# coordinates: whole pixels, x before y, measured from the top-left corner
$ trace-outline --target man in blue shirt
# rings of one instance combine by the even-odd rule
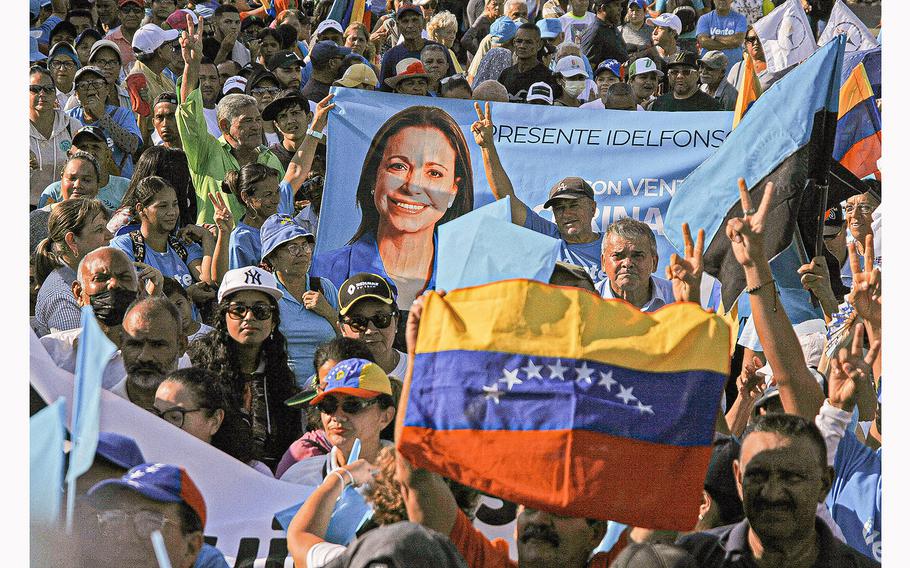
[[[596,284],[597,291],[605,298],[621,298],[631,303],[644,312],[652,312],[665,305],[675,301],[671,282],[653,275],[658,266],[658,255],[654,233],[646,223],[625,217],[617,220],[608,227],[604,234],[601,261],[606,277]]]
[[[733,65],[742,60],[743,43],[747,29],[747,22],[745,16],[736,12],[731,9],[732,0],[715,0],[715,10],[702,15],[699,19],[696,28],[697,39],[701,50],[700,55],[702,56],[709,50],[722,50],[727,57],[728,61],[726,69],[728,73]]]

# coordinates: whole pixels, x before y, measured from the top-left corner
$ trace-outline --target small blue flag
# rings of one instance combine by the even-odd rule
[[[59,518],[63,486],[65,399],[61,397],[54,402],[31,417],[29,426],[30,470],[29,480],[30,490],[30,518],[32,523],[55,524]]]
[[[344,488],[341,496],[337,500],[326,532],[325,541],[347,546],[356,536],[357,530],[368,520],[372,517],[372,508],[357,491],[354,487],[349,485]],[[359,458],[361,443],[357,438],[352,449],[347,463],[352,463]]]

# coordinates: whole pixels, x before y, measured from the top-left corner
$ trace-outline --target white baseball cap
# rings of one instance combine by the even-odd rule
[[[132,40],[132,44],[133,50],[139,53],[150,54],[162,46],[164,43],[175,40],[179,37],[181,31],[173,29],[169,30],[164,30],[156,24],[151,23],[141,26],[135,33]]]
[[[245,92],[247,81],[247,79],[241,76],[233,76],[228,78],[225,82],[222,93],[226,95],[233,89],[239,89],[243,92]]]
[[[344,31],[340,23],[335,20],[331,19],[326,19],[319,23],[314,33],[315,37],[319,37],[322,32],[328,29],[332,29],[337,31],[343,35]]]
[[[682,31],[682,24],[680,18],[674,14],[668,13],[663,13],[655,18],[648,18],[646,23],[656,26],[673,29],[678,36]]]
[[[656,65],[654,61],[649,58],[639,58],[632,63],[629,68],[628,75],[630,78],[634,76],[651,72],[656,72],[661,78],[664,74]]]
[[[555,67],[554,72],[563,76],[564,77],[569,77],[581,74],[587,77],[588,75],[586,68],[582,59],[578,56],[572,55],[567,55],[558,60]]]
[[[217,299],[219,303],[226,297],[236,292],[247,290],[252,290],[262,292],[279,301],[283,296],[282,292],[278,289],[277,282],[273,274],[255,266],[247,266],[230,270],[225,274],[218,291]]]
[[[551,86],[544,82],[537,82],[530,85],[527,95],[526,100],[529,103],[536,100],[545,102],[549,105],[553,105],[553,92]]]

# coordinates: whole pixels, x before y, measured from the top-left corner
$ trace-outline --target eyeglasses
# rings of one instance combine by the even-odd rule
[[[683,76],[687,77],[693,74],[699,72],[695,69],[689,68],[682,68],[676,67],[668,70],[668,74],[670,75]]]
[[[64,60],[55,60],[50,62],[48,66],[54,69],[68,69],[75,68],[75,63],[71,60],[62,59]]]
[[[251,306],[235,303],[231,303],[227,309],[228,314],[232,319],[239,320],[244,319],[249,311],[252,311],[254,318],[258,320],[266,320],[272,318],[275,309],[270,304],[264,303],[257,303]]]
[[[131,13],[135,14],[140,13],[144,13],[145,9],[138,6],[131,5],[127,5],[119,8],[120,12],[127,14]]]
[[[304,244],[293,243],[286,245],[285,250],[293,256],[298,257],[305,253],[309,254],[312,249],[310,244]]]
[[[350,398],[346,399],[339,405],[338,400],[331,396],[327,396],[319,402],[316,406],[319,411],[332,416],[338,410],[339,406],[347,415],[355,415],[372,405],[378,403],[378,398],[368,399],[364,399]]]
[[[366,331],[371,321],[377,329],[385,329],[390,326],[394,317],[395,313],[379,313],[370,317],[360,316],[350,316],[348,315],[342,316],[342,322],[348,325],[355,330],[359,332]]]
[[[758,41],[758,36],[747,36],[743,39],[745,43],[754,43]]]
[[[153,532],[162,530],[166,524],[170,523],[180,528],[179,523],[166,517],[161,513],[153,511],[143,510],[135,512],[130,512],[120,509],[112,509],[99,512],[97,516],[102,534],[108,537],[115,536],[126,528],[130,522],[137,536],[141,539],[149,539]]]
[[[276,87],[256,87],[251,89],[251,93],[254,95],[273,94],[278,93],[280,89]]]
[[[115,67],[120,65],[120,61],[115,59],[109,59],[105,60],[97,59],[97,60],[89,62],[97,67],[106,68]]]
[[[31,93],[38,94],[44,93],[47,94],[54,94],[56,90],[54,86],[33,85],[29,85],[29,90]]]
[[[87,81],[81,82],[76,85],[77,90],[81,90],[85,91],[92,90],[102,90],[107,87],[107,82],[104,80],[96,80],[92,81]]]
[[[152,407],[151,411],[155,414],[178,428],[182,428],[185,421],[185,415],[191,413],[206,409],[205,407],[190,408],[176,407],[172,407],[163,411],[160,411],[156,408]]]
[[[874,208],[866,204],[852,205],[854,204],[847,204],[844,208],[845,213],[852,213],[855,211],[863,215],[868,215],[873,212]]]

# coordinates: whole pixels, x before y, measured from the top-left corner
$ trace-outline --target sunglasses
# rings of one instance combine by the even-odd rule
[[[745,43],[754,43],[758,41],[758,37],[756,36],[747,36],[743,39]]]
[[[316,406],[319,411],[328,415],[332,415],[338,410],[339,406],[348,415],[355,415],[361,412],[368,407],[378,403],[378,398],[369,399],[347,398],[339,405],[338,400],[331,396],[327,396],[319,402]]]
[[[49,94],[54,94],[56,90],[54,86],[30,85],[29,90],[31,93],[38,94],[44,93]]]
[[[348,325],[355,330],[359,332],[366,331],[370,322],[378,329],[385,329],[390,326],[395,315],[394,313],[380,313],[369,317],[361,316],[342,316],[342,322]]]
[[[270,304],[264,303],[257,303],[251,306],[237,303],[231,303],[227,309],[227,313],[232,319],[239,320],[244,319],[248,312],[252,311],[254,318],[258,320],[266,320],[272,318],[275,309]]]

